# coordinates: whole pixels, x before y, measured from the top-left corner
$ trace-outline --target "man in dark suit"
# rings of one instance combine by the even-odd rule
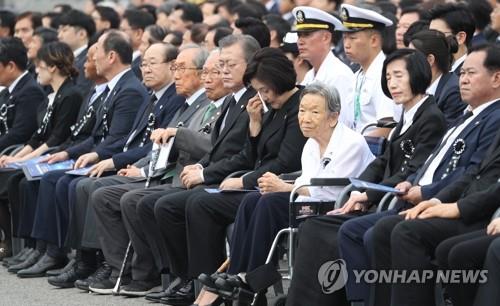
[[[0,63],[2,71],[0,74],[0,85],[6,87],[0,94],[0,152],[11,145],[20,144],[24,144],[31,136],[37,128],[36,115],[39,104],[45,99],[44,94],[40,87],[33,78],[27,71],[27,61],[26,50],[22,43],[19,39],[11,38],[4,38],[0,40]]]
[[[142,36],[144,32],[146,27],[155,23],[154,17],[149,13],[143,10],[133,9],[129,9],[124,12],[120,25],[120,30],[126,33],[130,38],[131,43],[133,50],[133,58],[131,67],[134,72],[138,78],[142,80],[142,76],[140,67],[141,61],[141,55],[139,49],[141,42]]]
[[[467,104],[462,101],[460,96],[459,87],[459,82],[458,77],[455,73],[451,72],[444,72],[440,77],[439,81],[435,90],[434,95],[439,108],[442,110],[449,127],[460,117],[462,116]]]
[[[431,262],[435,247],[444,239],[485,227],[494,211],[498,208],[498,199],[500,192],[498,181],[500,162],[500,132],[493,141],[480,164],[468,168],[466,172],[452,183],[442,188],[438,193],[429,200],[423,201],[416,206],[403,212],[398,216],[392,216],[382,219],[373,227],[372,258],[375,268],[385,269],[412,270],[433,269]],[[487,102],[496,102],[500,97],[500,48],[493,46],[473,48],[463,64],[460,85],[463,100],[472,105],[477,105]],[[434,305],[434,276],[423,283],[415,284],[392,284],[392,304],[397,305]],[[374,288],[375,297],[374,304],[389,304],[389,287],[377,284]]]
[[[95,59],[97,72],[109,81],[105,90],[106,99],[97,115],[98,120],[95,125],[91,136],[82,142],[54,155],[52,161],[59,161],[79,157],[75,164],[75,168],[81,168],[101,160],[106,159],[121,151],[126,141],[126,137],[130,131],[136,114],[141,105],[147,98],[147,93],[145,89],[130,69],[130,64],[132,56],[132,49],[125,34],[118,31],[109,31],[99,38],[96,47]],[[67,207],[68,193],[70,183],[76,184],[75,176],[65,175],[64,171],[53,171],[44,175],[41,180],[37,208],[40,213],[36,218],[43,221],[38,224],[62,225],[67,224],[66,219],[68,215]],[[50,226],[45,227],[33,228],[32,238],[52,242],[49,252],[60,258],[63,257],[61,253],[66,229],[57,229],[63,236],[57,235]],[[53,257],[56,257],[45,254],[45,260],[39,260],[36,267],[30,270],[33,275],[37,275],[61,263]],[[46,221],[51,218],[58,220],[53,222]],[[57,215],[53,210],[58,210]]]
[[[27,51],[20,39],[14,38],[1,38],[0,43],[0,85],[6,87],[0,94],[0,152],[13,145],[23,144],[29,140],[37,128],[37,114],[38,106],[44,101],[45,97],[41,88],[27,71]],[[10,241],[11,235],[11,222],[7,198],[5,195],[0,201],[0,227],[4,232],[6,241]],[[6,257],[10,255],[10,246],[4,252],[0,252],[0,257]],[[3,184],[1,194],[7,195],[7,184]]]
[[[76,83],[84,97],[89,92],[93,82],[85,77],[84,70],[84,66],[87,56],[89,39],[93,36],[96,30],[95,24],[92,18],[81,11],[76,10],[72,10],[60,16],[59,20],[58,37],[60,41],[68,44],[74,53],[75,59],[74,64],[80,73],[76,79]]]

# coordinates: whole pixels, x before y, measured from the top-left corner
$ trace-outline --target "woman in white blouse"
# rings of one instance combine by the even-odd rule
[[[306,184],[314,177],[357,177],[374,158],[363,136],[353,131],[338,121],[340,110],[340,99],[336,88],[328,88],[321,84],[316,83],[308,86],[303,91],[299,108],[298,119],[302,133],[309,138],[304,147],[301,158],[302,166],[302,175],[296,180],[295,184]],[[260,192],[249,193],[242,201],[239,207],[232,239],[230,255],[231,261],[228,273],[233,274],[250,271],[264,264],[274,237],[279,230],[288,226],[288,210],[289,196],[294,185],[285,182],[272,173],[267,172],[258,180]],[[301,201],[321,201],[334,202],[342,187],[303,187],[299,192]]]

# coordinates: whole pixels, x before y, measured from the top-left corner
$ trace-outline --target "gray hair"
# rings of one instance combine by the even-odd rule
[[[246,63],[249,63],[255,52],[261,49],[260,45],[257,40],[253,37],[249,35],[241,34],[234,34],[223,37],[219,42],[219,46],[221,49],[232,46],[239,43],[243,51]]]
[[[202,69],[205,62],[209,55],[209,52],[204,48],[196,44],[191,43],[183,46],[183,47],[179,50],[182,51],[190,49],[197,49],[198,51],[196,55],[193,60],[193,64],[196,68],[201,69]]]
[[[325,99],[326,108],[328,113],[333,113],[335,112],[340,113],[341,107],[340,96],[337,90],[333,85],[329,87],[322,83],[316,81],[316,82],[306,86],[302,92],[300,98],[304,97],[305,95],[310,94],[321,96]]]

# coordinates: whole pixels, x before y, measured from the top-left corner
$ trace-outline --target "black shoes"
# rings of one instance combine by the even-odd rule
[[[160,299],[160,303],[174,306],[180,306],[191,305],[195,301],[194,288],[194,284],[192,280],[184,282],[182,287],[174,293],[175,294]]]
[[[2,265],[6,267],[8,267],[12,265],[18,264],[24,261],[34,250],[33,248],[24,247],[19,253],[12,257],[6,258],[3,259]]]
[[[120,290],[120,295],[128,296],[133,297],[141,297],[153,292],[157,292],[161,287],[161,279],[156,279],[158,280],[146,281],[137,280],[133,280],[127,285],[123,286]]]
[[[28,254],[25,260],[19,263],[15,264],[9,265],[8,272],[15,273],[16,273],[21,270],[31,267],[33,265],[38,262],[38,261],[42,255],[38,250],[33,250],[32,248],[33,251],[28,253]]]
[[[56,276],[52,276],[48,278],[48,283],[54,286],[61,288],[70,288],[75,287],[75,283],[77,280],[81,280],[85,279],[90,276],[94,271],[95,273],[95,268],[87,266],[85,266],[81,263],[77,263],[72,266],[69,270],[60,274]]]
[[[76,259],[73,258],[61,269],[48,270],[46,273],[47,276],[56,276],[62,274],[62,273],[70,271],[76,263]]]
[[[154,292],[150,293],[145,296],[146,300],[159,303],[161,299],[170,296],[174,295],[183,285],[181,278],[177,277],[171,282],[170,283],[167,289],[156,292]]]
[[[74,284],[76,288],[86,291],[90,291],[89,287],[91,283],[97,283],[109,278],[111,276],[112,268],[105,262],[104,261],[95,272],[91,275],[85,279],[77,280],[76,280]]]
[[[21,278],[29,278],[40,277],[45,276],[46,271],[53,269],[57,269],[65,266],[67,262],[67,258],[53,258],[46,254],[42,255],[38,261],[33,265],[27,268],[18,271],[17,276]]]

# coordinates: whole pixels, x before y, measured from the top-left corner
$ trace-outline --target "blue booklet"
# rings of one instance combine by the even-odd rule
[[[367,189],[374,190],[382,192],[388,192],[396,194],[403,194],[405,193],[401,191],[392,187],[389,187],[384,185],[368,182],[353,178],[349,179],[354,187],[362,189]]]
[[[93,166],[89,166],[87,167],[81,168],[68,171],[64,172],[67,174],[79,176],[87,176],[89,172],[92,167]]]
[[[74,160],[68,160],[60,162],[51,164],[45,163],[30,163],[23,165],[22,169],[28,181],[39,180],[44,174],[51,171],[60,170],[68,170],[72,169],[74,164]]]

